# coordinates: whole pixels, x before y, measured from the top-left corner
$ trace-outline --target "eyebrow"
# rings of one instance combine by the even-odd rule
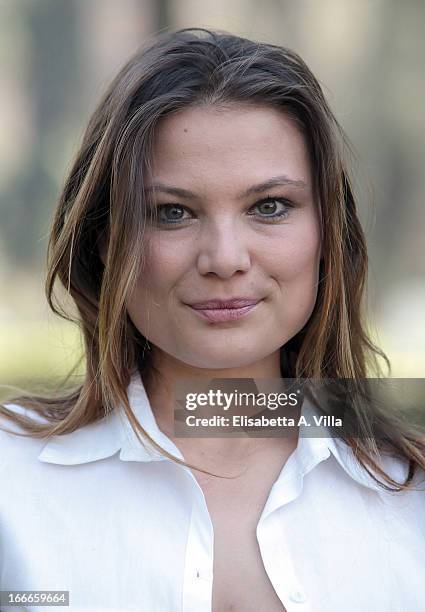
[[[245,198],[257,194],[261,193],[273,187],[289,185],[298,188],[307,188],[307,183],[302,180],[291,179],[285,175],[280,175],[278,176],[272,177],[261,183],[251,186],[239,196],[239,199]],[[200,198],[196,194],[186,189],[160,183],[146,187],[145,190],[148,194],[154,191],[159,191],[182,198],[193,199]]]

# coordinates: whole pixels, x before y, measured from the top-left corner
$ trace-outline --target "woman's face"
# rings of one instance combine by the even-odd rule
[[[147,227],[146,242],[146,266],[127,304],[129,316],[137,328],[156,349],[187,365],[203,368],[234,368],[253,364],[277,351],[301,329],[310,317],[316,300],[320,255],[320,232],[317,207],[313,194],[311,170],[304,139],[292,120],[279,111],[267,107],[246,105],[225,108],[203,107],[190,108],[162,119],[157,129],[154,144],[151,186],[157,185],[152,201],[158,208],[158,223]],[[235,320],[219,321],[220,313],[196,310],[190,305],[211,300],[229,300],[237,297],[259,301],[253,308]]]

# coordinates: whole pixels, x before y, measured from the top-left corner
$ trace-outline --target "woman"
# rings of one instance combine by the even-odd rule
[[[53,311],[70,318],[53,300],[53,286],[58,279],[75,301],[85,342],[87,372],[82,386],[61,397],[14,397],[1,411],[0,585],[2,590],[66,589],[72,610],[221,611],[229,610],[302,611],[423,610],[425,599],[421,570],[425,569],[424,491],[420,489],[425,467],[424,436],[373,407],[350,406],[359,436],[340,435],[263,437],[178,437],[173,433],[174,389],[180,379],[364,379],[384,355],[368,338],[360,311],[367,268],[366,248],[342,154],[343,135],[324,98],[318,82],[301,59],[288,49],[200,29],[188,29],[160,36],[132,58],[115,79],[91,120],[56,211],[50,240],[47,297]],[[303,414],[314,408],[304,403]]]

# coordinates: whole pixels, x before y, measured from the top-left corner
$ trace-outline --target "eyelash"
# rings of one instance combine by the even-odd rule
[[[285,198],[273,197],[268,196],[254,204],[252,208],[259,206],[262,204],[272,202],[277,202],[285,206],[285,208],[279,212],[272,215],[264,216],[258,215],[263,222],[268,223],[276,223],[288,216],[293,205],[290,201]],[[189,219],[168,220],[158,219],[158,223],[162,225],[175,225],[185,223]],[[186,211],[190,212],[188,208],[179,204],[173,204],[162,204],[157,206],[157,209],[164,210],[168,207],[180,208]],[[256,216],[251,213],[250,216]]]

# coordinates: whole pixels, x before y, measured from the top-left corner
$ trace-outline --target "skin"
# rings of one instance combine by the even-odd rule
[[[165,383],[146,388],[159,426],[173,438],[171,389],[176,378],[267,378],[280,377],[279,349],[308,322],[316,300],[321,252],[318,208],[314,197],[310,163],[304,139],[293,120],[278,110],[255,105],[234,105],[223,108],[208,106],[189,108],[161,120],[155,135],[150,186],[160,184],[189,190],[194,196],[181,198],[159,189],[153,197],[156,206],[177,205],[177,209],[161,207],[160,218],[183,219],[177,224],[161,224],[148,227],[146,246],[147,264],[127,304],[128,313],[134,324],[151,344],[155,363]],[[214,298],[228,299],[236,296],[261,298],[261,302],[247,316],[232,322],[213,324],[201,318],[186,304]],[[184,442],[234,457],[239,451],[264,445],[267,439],[212,439],[198,438]],[[274,185],[257,193],[242,195],[250,188],[282,175],[295,182]],[[267,222],[267,217],[284,210],[288,213],[273,223]],[[290,206],[275,200],[258,205],[266,197],[288,199]]]

